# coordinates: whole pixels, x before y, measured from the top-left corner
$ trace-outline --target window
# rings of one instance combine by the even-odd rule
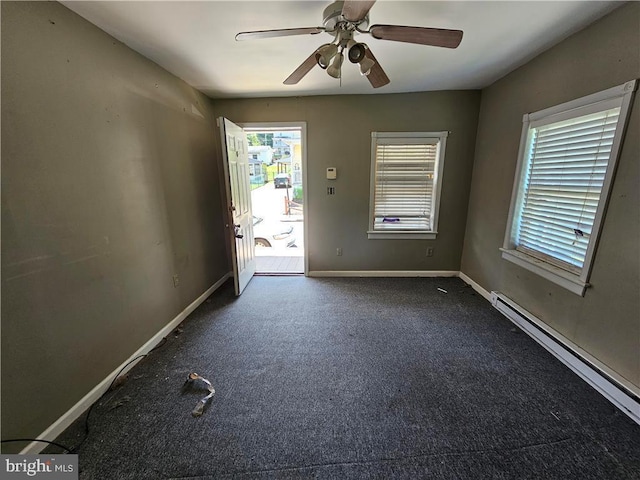
[[[525,115],[509,219],[502,252],[504,258],[540,275],[580,295],[584,295],[614,173],[631,101],[636,85],[635,80],[625,84],[545,110]]]
[[[446,142],[448,132],[372,132],[372,158],[371,181],[370,218],[368,234],[369,239],[390,238],[436,238],[440,190]]]

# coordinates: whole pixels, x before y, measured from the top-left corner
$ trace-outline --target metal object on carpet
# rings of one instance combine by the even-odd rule
[[[212,399],[216,391],[210,381],[202,377],[195,372],[189,374],[184,386],[194,387],[195,386],[204,386],[209,392],[209,394],[197,402],[195,407],[192,412],[192,415],[195,417],[201,416],[204,412],[205,407],[208,402]]]

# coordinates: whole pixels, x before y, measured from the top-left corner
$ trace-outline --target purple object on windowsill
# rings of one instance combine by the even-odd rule
[[[395,223],[400,222],[400,219],[396,217],[383,217],[382,223]]]

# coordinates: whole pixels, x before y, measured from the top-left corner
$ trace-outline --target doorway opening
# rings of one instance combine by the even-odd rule
[[[254,123],[242,125],[248,139],[248,152],[255,251],[256,274],[275,275],[305,274],[307,267],[305,248],[306,227],[305,214],[305,202],[306,132],[304,123]]]

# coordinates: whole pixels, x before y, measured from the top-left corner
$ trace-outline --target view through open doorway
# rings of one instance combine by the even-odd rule
[[[256,274],[278,275],[289,274],[303,274],[305,270],[305,261],[303,167],[304,138],[302,126],[250,126],[244,125],[248,141],[248,150],[255,245]]]

